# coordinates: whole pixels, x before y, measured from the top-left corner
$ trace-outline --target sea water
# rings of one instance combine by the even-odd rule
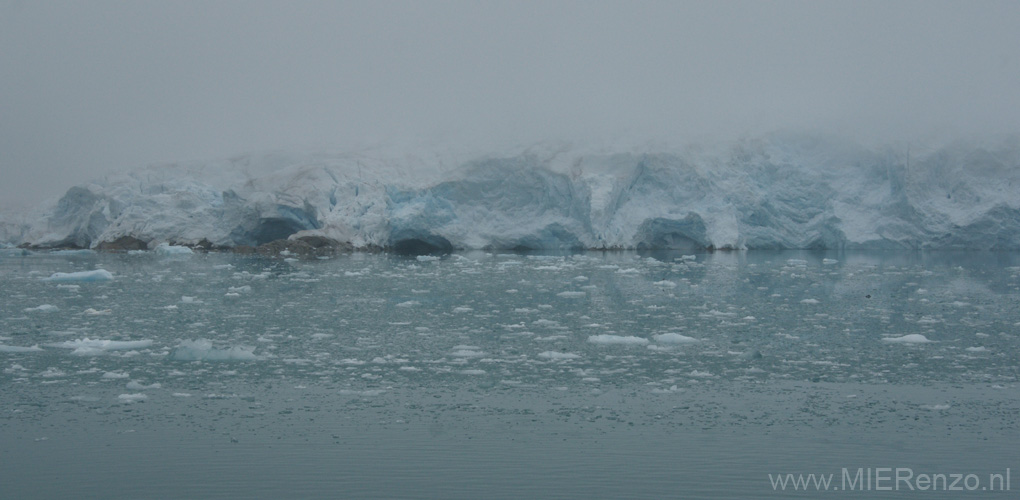
[[[744,252],[697,254],[615,252],[555,255],[479,253],[417,258],[368,253],[311,261],[216,254],[54,252],[31,254],[6,249],[0,263],[0,498],[770,498],[831,496],[901,498],[1014,498],[1020,484],[1020,259],[1016,253],[874,253]]]

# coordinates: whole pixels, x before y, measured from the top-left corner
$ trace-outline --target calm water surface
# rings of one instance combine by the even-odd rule
[[[145,254],[54,253],[26,255],[5,249],[0,261],[0,498],[817,498],[821,493],[772,486],[779,474],[834,475],[826,496],[898,498],[1015,498],[1020,485],[1020,253],[935,254],[767,252],[697,254],[582,253],[573,255],[459,254],[436,260],[360,254],[324,261],[300,262],[214,254],[174,258]],[[972,491],[909,491],[918,482],[891,480],[898,473],[974,475]],[[52,273],[101,269],[112,272],[112,282],[47,281]],[[850,484],[859,470],[873,482]]]

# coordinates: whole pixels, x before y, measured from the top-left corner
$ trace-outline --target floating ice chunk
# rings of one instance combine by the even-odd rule
[[[481,357],[485,353],[475,346],[460,345],[454,347],[452,353],[451,351],[451,356],[458,357]]]
[[[89,308],[85,310],[84,309],[83,314],[90,316],[109,315],[113,313],[111,309],[98,310],[91,308]]]
[[[811,298],[807,298],[809,299],[804,299],[800,301],[800,303],[804,304],[813,305],[818,304],[821,302],[819,300]]]
[[[13,346],[0,344],[0,352],[11,353],[17,353],[38,352],[43,350],[37,345],[29,347],[17,346]]]
[[[87,249],[65,249],[63,250],[54,250],[50,252],[51,255],[70,256],[90,255],[94,255],[95,251]]]
[[[708,378],[713,376],[710,372],[704,371],[700,371],[695,369],[691,371],[689,375],[692,377],[701,378]]]
[[[461,307],[455,307],[453,310],[454,313],[468,313],[473,311],[473,308],[464,306],[459,306]]]
[[[937,404],[935,405],[922,405],[921,408],[923,409],[935,411],[942,411],[947,410],[952,406],[948,404]]]
[[[430,255],[418,255],[416,258],[417,261],[422,262],[427,262],[436,261],[442,259],[438,256]]]
[[[459,373],[467,375],[482,375],[486,374],[486,371],[481,369],[468,369],[464,370],[461,370]]]
[[[192,249],[184,246],[178,246],[170,245],[167,243],[162,243],[155,248],[154,250],[157,255],[164,256],[186,256],[191,255],[194,253]]]
[[[682,255],[681,259],[684,261],[695,261],[697,258],[697,256],[695,255]]]
[[[227,292],[231,293],[242,294],[242,293],[247,294],[252,292],[252,288],[249,284],[237,287],[229,287]]]
[[[792,258],[787,260],[787,264],[791,266],[807,266],[807,261],[802,259],[792,259]]]
[[[546,359],[555,360],[565,360],[581,358],[578,354],[562,352],[554,351],[545,351],[538,354],[538,357]]]
[[[106,270],[102,269],[97,270],[66,273],[59,272],[53,273],[50,277],[45,279],[45,281],[60,282],[91,282],[110,281],[114,279],[113,274]]]
[[[663,281],[654,282],[653,285],[657,287],[669,289],[667,288],[676,288],[677,284],[674,282],[666,280],[661,280]]]
[[[969,352],[986,352],[988,351],[985,347],[981,346],[977,346],[973,347],[967,347],[965,350]]]
[[[565,298],[580,298],[585,296],[587,292],[579,291],[565,291],[557,293],[557,296]]]
[[[657,342],[665,344],[677,344],[694,343],[699,341],[698,339],[676,333],[667,333],[653,336],[653,339]]]
[[[420,302],[412,300],[408,300],[410,301],[407,301],[396,304],[396,307],[407,308],[408,308],[420,305]]]
[[[196,297],[192,296],[183,296],[181,297],[181,301],[182,303],[191,304],[200,304],[204,302],[200,300]]]
[[[102,339],[91,339],[87,337],[82,339],[51,344],[48,346],[69,349],[73,349],[72,354],[81,355],[99,355],[109,351],[116,351],[138,349],[152,346],[153,340],[121,341]]]
[[[337,392],[342,395],[369,396],[377,396],[386,393],[387,391],[383,389],[362,390],[360,391],[356,390],[342,389]]]
[[[143,385],[137,381],[132,381],[126,384],[126,389],[136,390],[157,389],[161,388],[161,383],[155,383],[148,385]]]
[[[886,342],[896,343],[915,344],[928,343],[933,342],[921,334],[909,334],[904,336],[896,337],[890,337],[881,339]]]
[[[121,394],[118,396],[118,400],[124,403],[133,403],[143,401],[149,397],[147,395],[140,393],[135,394]]]
[[[104,373],[102,377],[104,379],[122,379],[129,378],[130,375],[128,373],[121,371],[109,371]]]
[[[27,312],[43,312],[48,313],[55,312],[59,311],[59,308],[53,305],[48,304],[44,304],[39,306],[30,308],[25,308],[24,311]]]
[[[603,334],[599,335],[593,335],[588,337],[588,341],[592,343],[606,345],[645,345],[649,343],[647,339],[635,336],[622,336],[616,335]]]
[[[80,285],[70,284],[58,284],[57,287],[58,289],[62,289],[74,292],[80,290]]]
[[[839,261],[835,259],[825,258],[824,257],[822,261],[823,265],[834,265],[838,263]]]
[[[253,353],[256,347],[236,346],[225,349],[214,348],[212,342],[206,339],[199,339],[195,340],[182,340],[178,346],[171,351],[170,359],[181,361],[255,361],[261,359]]]
[[[62,377],[66,375],[66,373],[54,367],[48,367],[47,369],[39,374],[41,377],[48,378],[55,378]]]

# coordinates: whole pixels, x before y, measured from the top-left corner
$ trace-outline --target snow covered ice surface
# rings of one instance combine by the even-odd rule
[[[706,248],[953,249],[1020,249],[1020,145],[1016,142],[953,144],[910,155],[904,147],[870,149],[831,138],[776,134],[726,145],[653,149],[630,147],[617,150],[554,143],[483,153],[369,150],[342,154],[271,154],[243,156],[229,160],[146,167],[71,188],[54,206],[38,207],[30,214],[0,214],[0,244],[93,247],[130,236],[165,254],[179,255],[187,249],[169,243],[225,246],[256,245],[295,235],[322,235],[360,247],[386,247],[410,253],[444,252],[453,249],[542,249],[663,248],[692,251]]]
[[[182,260],[155,254],[1,254],[0,266],[0,497],[209,498],[349,497],[354,498],[583,498],[760,497],[772,495],[768,472],[840,472],[840,467],[911,467],[928,472],[995,473],[1013,465],[1020,440],[1020,383],[1015,366],[1020,355],[1020,254],[1003,252],[749,252],[596,252],[553,254],[469,252],[422,260],[382,254],[353,254],[326,261],[289,262],[241,255],[196,253]],[[54,273],[89,273],[101,269],[115,280],[51,280]]]

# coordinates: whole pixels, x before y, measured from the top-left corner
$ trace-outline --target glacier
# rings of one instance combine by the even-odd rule
[[[917,152],[902,146],[869,147],[829,137],[775,134],[724,145],[647,148],[576,147],[566,143],[549,143],[480,154],[452,153],[441,149],[400,152],[361,150],[338,153],[284,153],[252,154],[224,160],[148,166],[72,187],[56,202],[27,214],[7,212],[0,216],[0,244],[44,248],[103,248],[119,240],[151,249],[164,244],[216,249],[254,247],[276,241],[311,237],[328,238],[357,249],[380,249],[409,254],[443,253],[461,249],[520,250],[633,249],[717,250],[722,249],[949,249],[1020,250],[1020,139],[954,143]]]

